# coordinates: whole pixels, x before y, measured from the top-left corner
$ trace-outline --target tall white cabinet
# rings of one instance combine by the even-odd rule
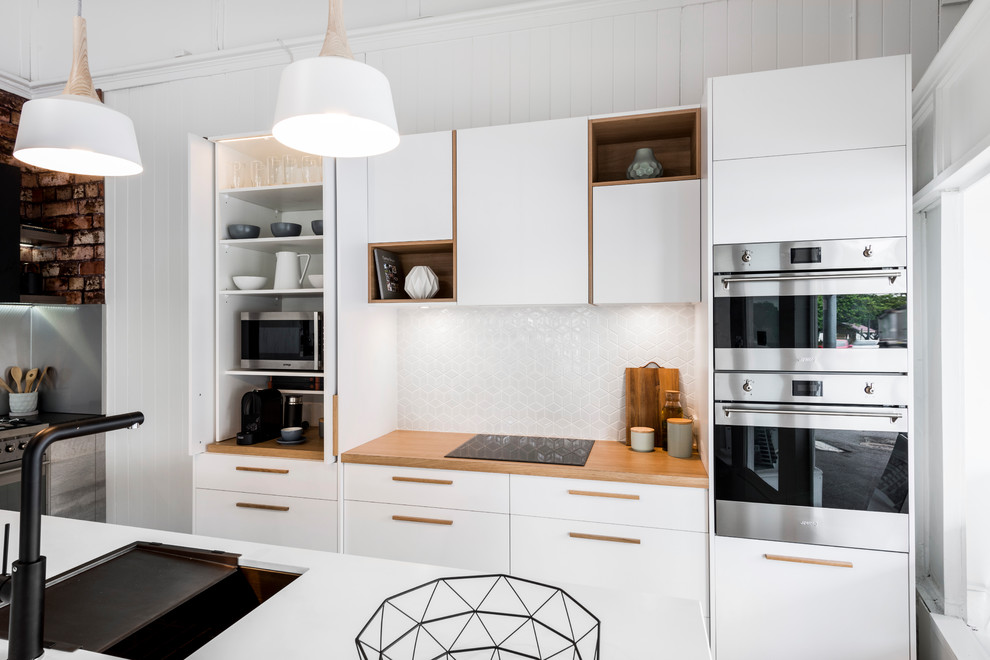
[[[334,186],[325,186],[321,159],[313,159],[307,171],[301,167],[307,155],[288,149],[267,135],[202,140],[190,137],[190,382],[192,406],[189,447],[194,456],[194,533],[333,551],[337,548],[336,466],[332,448],[336,386],[336,283]],[[282,394],[302,396],[304,418],[315,430],[321,417],[325,419],[326,450],[291,453],[242,451],[232,439],[241,428],[241,398],[248,390],[268,388],[273,377],[305,377],[323,384],[319,389],[278,387]],[[261,311],[321,312],[323,321],[322,369],[305,371],[285,371],[241,368],[240,356],[240,313]],[[277,252],[292,252],[310,256],[307,274],[323,275],[323,287],[315,287],[306,279],[300,288],[273,289]],[[289,176],[269,182],[267,172],[270,158],[281,164],[287,155],[294,165]],[[227,227],[232,224],[250,224],[262,228],[258,238],[232,238]],[[276,221],[301,224],[300,236],[274,237],[269,226]],[[267,278],[263,288],[243,291],[232,280],[242,274]],[[222,441],[228,451],[216,453],[209,447]],[[324,234],[317,234],[311,223],[322,219]],[[333,177],[332,160],[327,174]]]
[[[709,227],[714,244],[807,241],[869,237],[907,237],[909,242],[910,129],[910,58],[901,56],[715,78],[708,82],[709,127],[708,168]],[[914,658],[914,550],[906,553],[717,536],[717,519],[712,527],[713,643],[717,660],[764,660],[777,658],[883,660]],[[909,489],[913,487],[915,433],[909,433]],[[707,272],[709,295],[713,280],[711,267]],[[913,531],[913,511],[908,524]]]

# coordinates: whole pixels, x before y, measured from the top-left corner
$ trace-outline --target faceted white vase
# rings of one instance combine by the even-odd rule
[[[663,172],[663,167],[656,159],[651,148],[641,148],[636,151],[634,159],[627,169],[627,179],[631,180],[642,179],[656,178],[661,176]]]
[[[405,277],[404,291],[413,299],[425,299],[434,297],[439,289],[439,282],[437,276],[432,269],[426,266],[414,266]]]

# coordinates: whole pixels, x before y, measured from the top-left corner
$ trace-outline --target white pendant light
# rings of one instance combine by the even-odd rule
[[[120,176],[137,174],[143,171],[133,124],[129,117],[104,105],[96,94],[89,71],[85,19],[77,15],[73,20],[73,62],[68,81],[61,95],[48,98],[29,100],[23,106],[13,153],[14,157],[27,164],[46,169],[70,173],[99,176]]]
[[[361,157],[377,155],[394,149],[400,143],[390,87],[386,76],[371,66],[354,60],[345,34],[340,0],[330,0],[328,28],[320,56],[292,62],[282,73],[276,106],[273,136],[284,145],[300,151],[330,157]]]

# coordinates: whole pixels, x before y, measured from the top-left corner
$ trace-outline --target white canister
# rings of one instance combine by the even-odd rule
[[[691,458],[692,454],[693,438],[693,420],[686,418],[669,418],[667,421],[667,451],[670,456],[676,458]]]
[[[654,448],[654,429],[649,427],[632,427],[630,430],[630,446],[633,451],[642,452],[652,452]]]

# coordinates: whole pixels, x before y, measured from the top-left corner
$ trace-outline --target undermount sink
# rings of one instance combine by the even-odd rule
[[[45,647],[66,650],[82,649],[135,660],[180,660],[187,657],[297,578],[299,574],[239,566],[237,554],[144,542],[136,542],[52,578],[46,583],[44,631]],[[6,638],[9,625],[9,605],[0,608],[0,638]]]

